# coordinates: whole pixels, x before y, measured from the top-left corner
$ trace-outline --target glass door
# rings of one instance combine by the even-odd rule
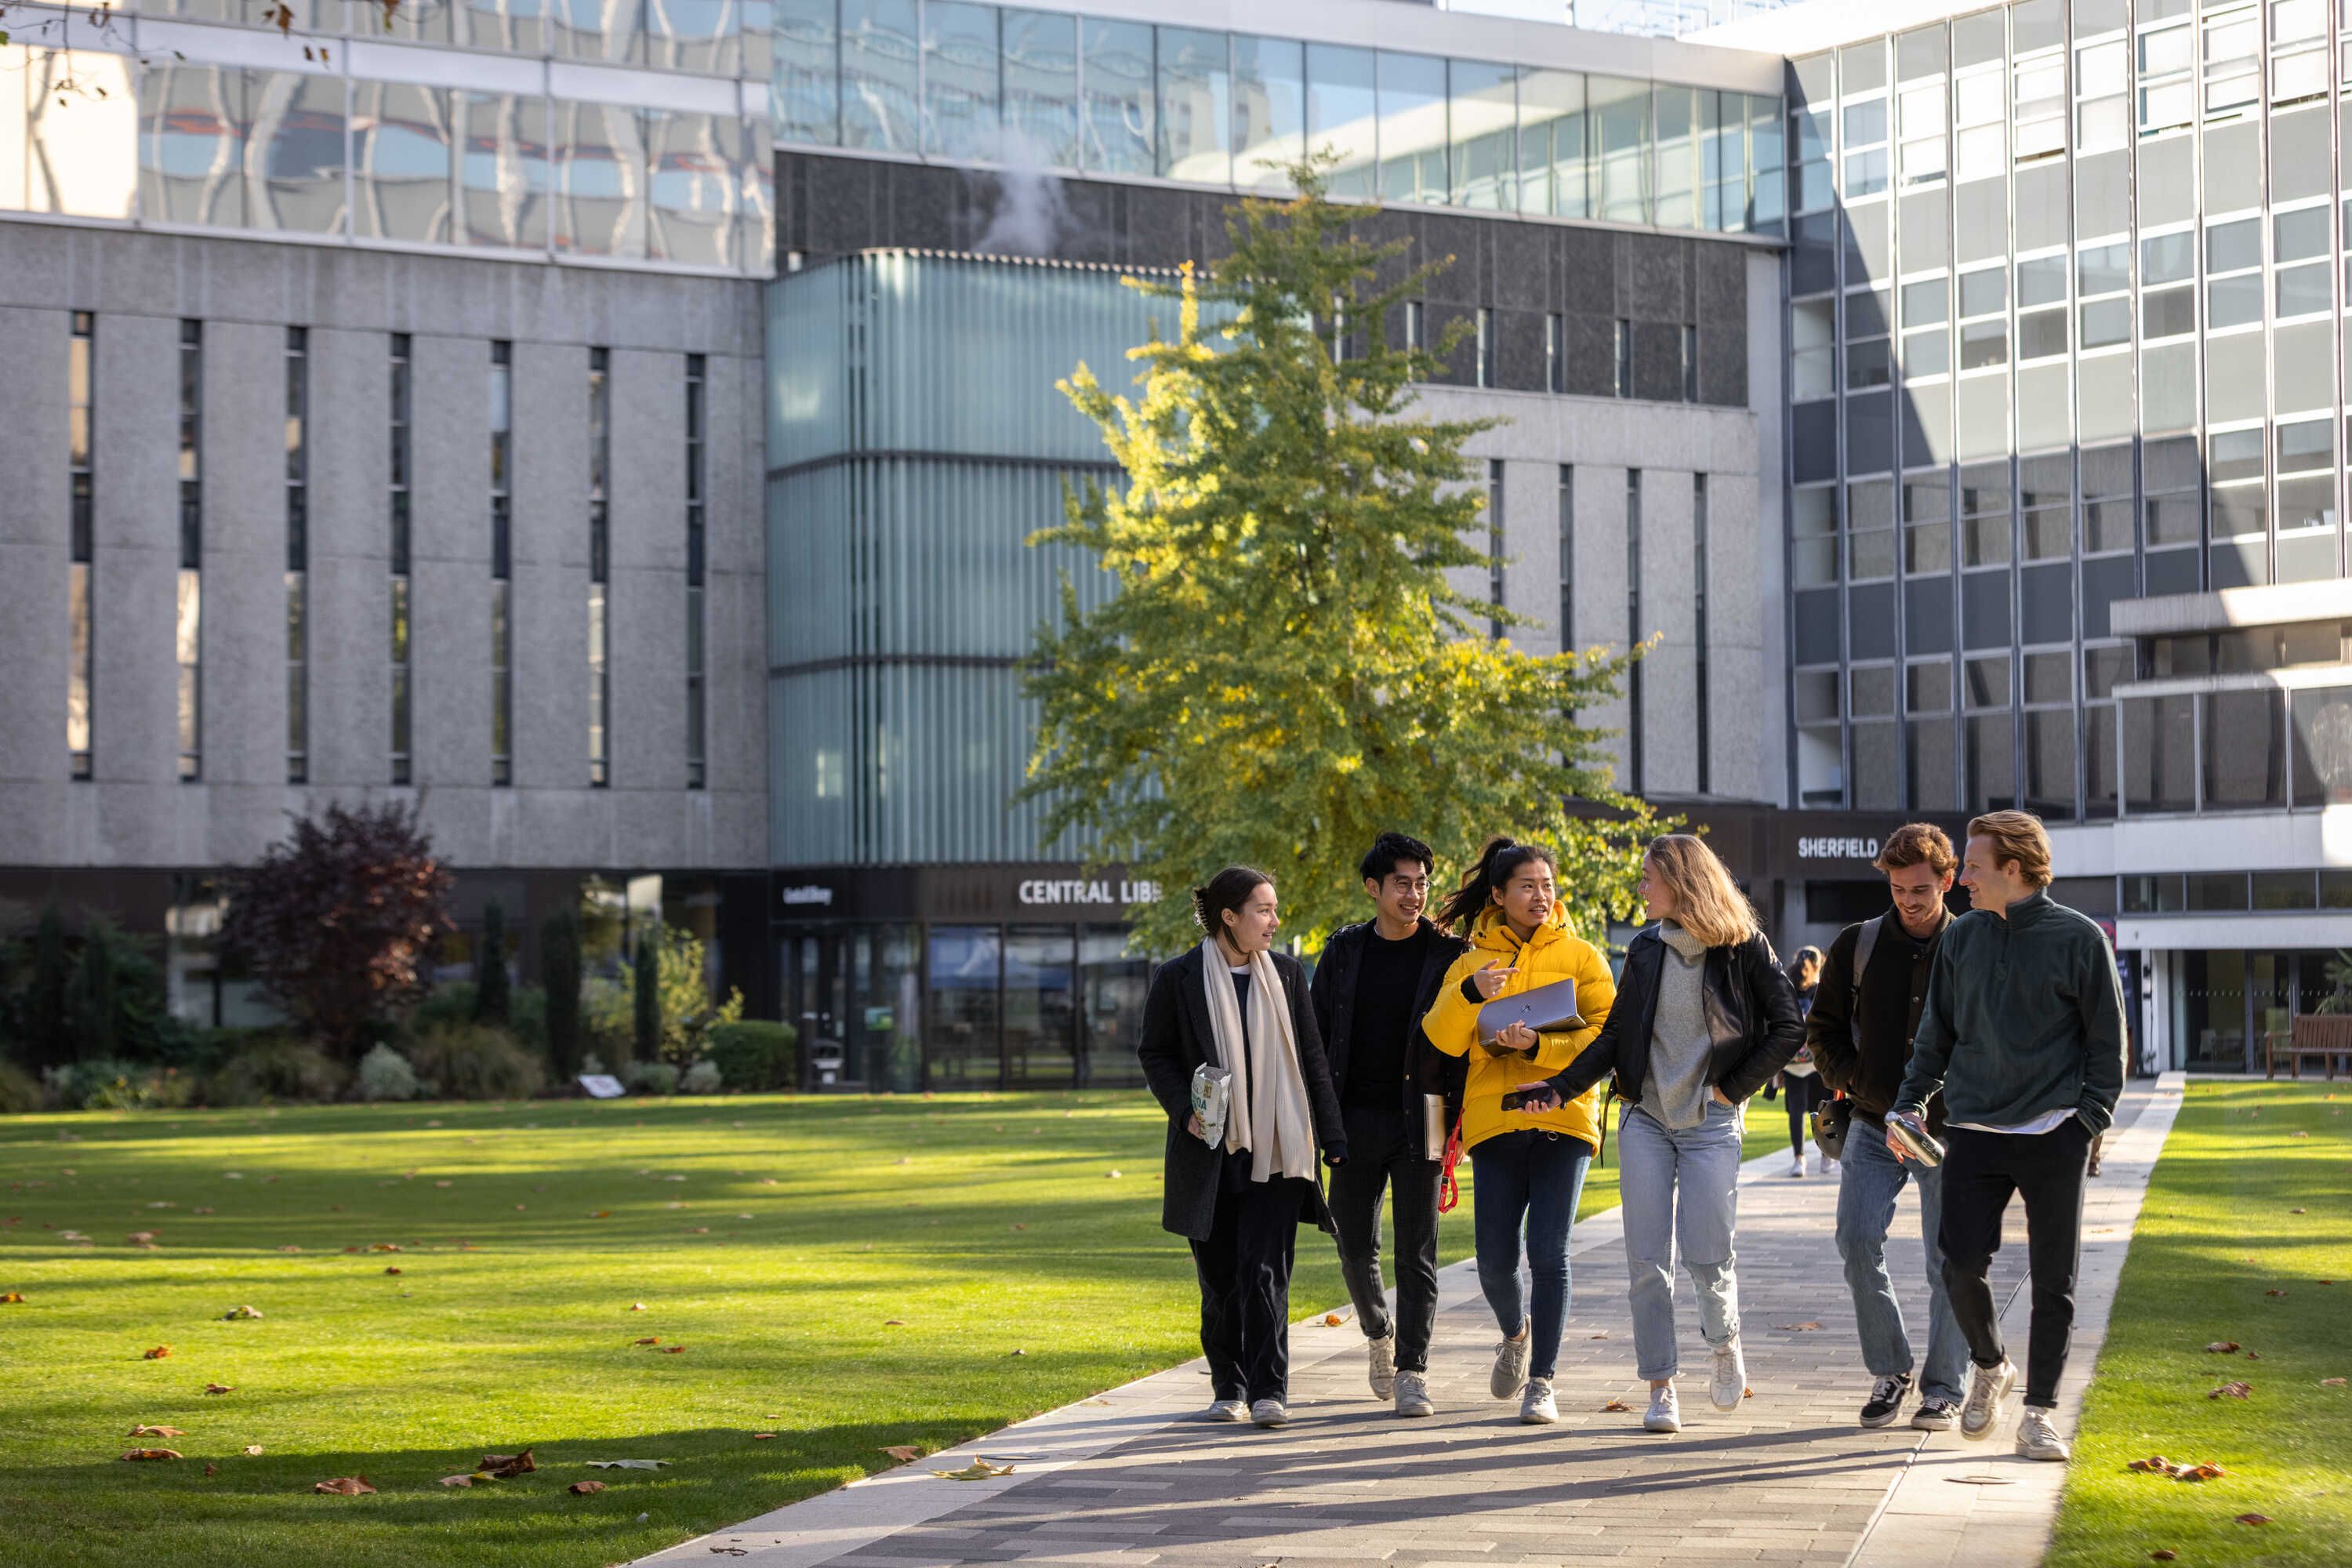
[[[783,938],[782,952],[787,1019],[798,1032],[802,1087],[812,1090],[862,1087],[864,1061],[851,1047],[852,1005],[849,967],[851,951],[846,933],[835,927],[791,933]]]
[[[1004,948],[1004,1047],[1007,1087],[1020,1089],[1073,1087],[1079,1074],[1073,987],[1076,930],[1066,924],[1009,927]]]

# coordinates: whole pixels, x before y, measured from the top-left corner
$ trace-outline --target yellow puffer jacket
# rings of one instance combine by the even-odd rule
[[[1599,1034],[1615,997],[1614,979],[1601,952],[1569,931],[1565,909],[1556,904],[1544,923],[1523,946],[1497,909],[1489,908],[1476,919],[1466,952],[1454,963],[1423,1026],[1427,1037],[1441,1052],[1468,1058],[1462,1124],[1465,1150],[1498,1134],[1528,1127],[1575,1136],[1599,1150],[1601,1085],[1546,1114],[1503,1111],[1500,1099],[1515,1087],[1556,1074],[1574,1060]],[[1496,963],[1515,970],[1499,994],[1511,995],[1565,979],[1576,982],[1579,1011],[1588,1026],[1579,1030],[1541,1034],[1535,1056],[1492,1055],[1477,1043],[1476,1019],[1480,1005],[1465,997],[1463,984],[1473,973]]]

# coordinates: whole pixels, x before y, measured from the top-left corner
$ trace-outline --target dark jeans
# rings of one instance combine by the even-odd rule
[[[1350,1105],[1343,1110],[1349,1159],[1330,1173],[1328,1199],[1336,1230],[1342,1274],[1366,1337],[1374,1340],[1396,1333],[1396,1366],[1402,1371],[1425,1372],[1437,1301],[1437,1234],[1442,1163],[1423,1158],[1419,1123],[1402,1113]],[[1381,1220],[1385,1190],[1393,1186],[1398,1300],[1392,1320],[1386,1298],[1381,1259]]]
[[[1305,1184],[1300,1178],[1278,1178],[1219,1191],[1210,1237],[1191,1242],[1202,1294],[1202,1340],[1217,1399],[1286,1398],[1288,1295]]]
[[[1790,1125],[1792,1151],[1799,1157],[1803,1156],[1811,1131],[1809,1114],[1830,1099],[1830,1092],[1817,1073],[1800,1076],[1783,1075],[1783,1091]]]
[[[1948,1297],[1973,1361],[1979,1366],[1997,1366],[2005,1354],[1988,1276],[1991,1257],[2000,1247],[2002,1215],[2013,1194],[2023,1197],[2032,1298],[2024,1404],[2054,1409],[2072,1327],[2089,1134],[2079,1119],[2070,1119],[2046,1134],[1990,1133],[1961,1127],[1948,1128],[1948,1152],[1942,1169],[1943,1203],[1940,1237]]]
[[[1555,1374],[1558,1351],[1570,1297],[1570,1234],[1593,1147],[1578,1138],[1525,1128],[1488,1138],[1470,1151],[1476,1200],[1475,1227],[1477,1272],[1484,1293],[1503,1333],[1509,1337],[1531,1323],[1529,1376],[1549,1379]],[[1519,1279],[1523,1222],[1527,1260],[1533,1285],[1532,1300],[1523,1307]]]

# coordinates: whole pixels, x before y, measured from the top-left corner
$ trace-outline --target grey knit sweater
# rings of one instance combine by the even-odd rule
[[[1660,965],[1649,1068],[1643,1088],[1641,1108],[1670,1130],[1697,1127],[1705,1118],[1709,1089],[1706,1075],[1711,1047],[1702,999],[1706,945],[1670,920],[1658,928],[1666,948]]]

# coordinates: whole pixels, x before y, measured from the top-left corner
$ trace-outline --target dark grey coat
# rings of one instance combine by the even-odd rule
[[[1163,1229],[1198,1240],[1212,1233],[1223,1156],[1185,1130],[1192,1113],[1191,1083],[1196,1068],[1215,1058],[1201,949],[1197,946],[1157,970],[1146,1001],[1139,1055],[1149,1086],[1169,1118],[1164,1162]],[[1269,955],[1285,990],[1317,1142],[1333,1162],[1346,1158],[1346,1145],[1340,1110],[1316,1021],[1304,969],[1293,957],[1279,952]],[[1300,1219],[1329,1232],[1332,1227],[1318,1173],[1302,1205]]]

